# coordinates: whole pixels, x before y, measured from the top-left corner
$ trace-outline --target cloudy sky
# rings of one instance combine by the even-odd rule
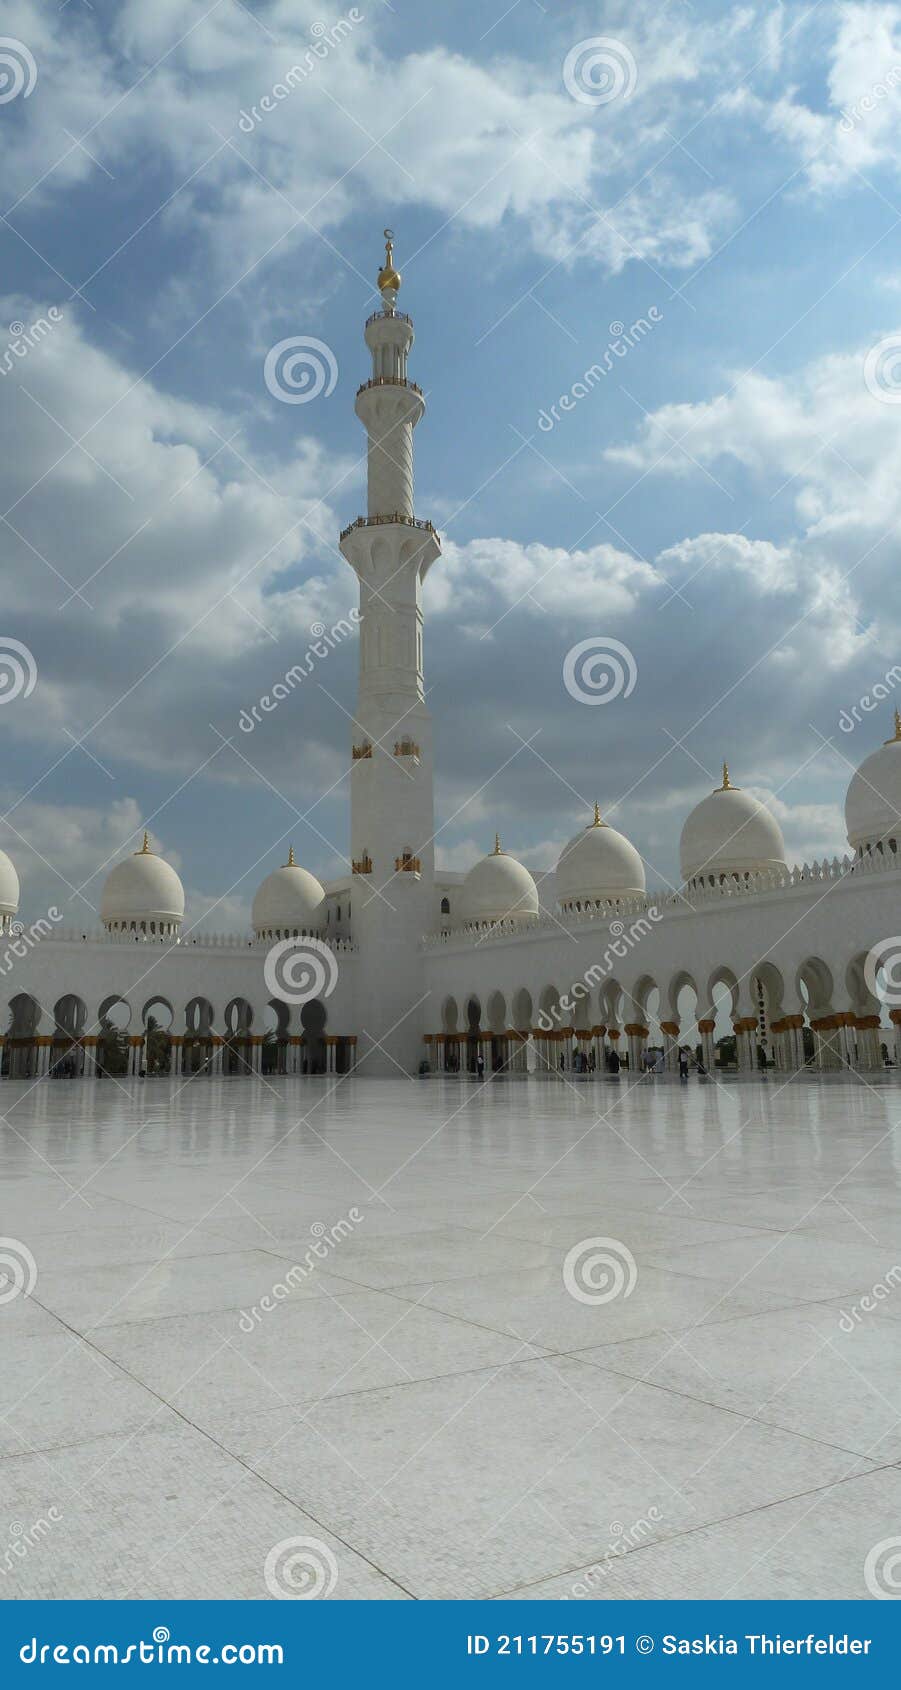
[[[243,925],[255,885],[294,842],[299,860],[324,876],[341,873],[348,835],[347,764],[355,686],[356,641],[346,641],[252,734],[239,727],[246,712],[356,599],[336,533],[364,507],[364,442],[352,398],[368,371],[362,332],[389,223],[417,336],[410,369],[429,397],[417,440],[417,512],[437,522],[445,548],[426,585],[426,669],[435,724],[438,860],[461,869],[500,836],[533,867],[548,866],[597,799],[646,856],[651,885],[675,880],[683,816],[718,780],[722,760],[779,815],[792,860],[843,850],[842,801],[852,766],[891,732],[891,704],[851,714],[899,657],[898,532],[901,494],[901,5],[842,3],[565,5],[367,0],[342,12],[299,0],[6,0],[0,56],[0,138],[6,203],[0,223],[0,483],[3,578],[0,840],[18,865],[29,912],[56,901],[77,921],[92,922],[106,866],[150,834],[183,873],[191,915],[222,931]],[[304,404],[285,403],[263,379],[269,349],[297,335],[323,342],[324,390]],[[563,679],[567,653],[588,639],[624,664],[626,686],[601,665],[592,704]],[[283,99],[271,96],[293,64],[308,68]]]

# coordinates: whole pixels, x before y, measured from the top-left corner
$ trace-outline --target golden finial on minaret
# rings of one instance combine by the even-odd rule
[[[496,832],[494,850],[493,854],[497,855],[502,854],[500,842],[498,834]]]
[[[380,291],[384,294],[387,290],[396,294],[402,284],[402,275],[395,269],[393,261],[393,231],[386,228],[384,232],[386,244],[385,249],[385,262],[378,274],[377,281]]]
[[[601,820],[598,801],[595,801],[594,808],[593,827],[599,827],[604,825]]]
[[[897,706],[894,711],[894,733],[891,739],[885,742],[887,744],[901,742],[901,711]]]
[[[293,844],[289,848],[289,854],[287,862],[284,866],[289,867],[293,867],[297,866],[296,863],[295,854]]]
[[[149,843],[149,834],[147,830],[144,829],[142,846],[140,850],[137,854],[151,854]]]

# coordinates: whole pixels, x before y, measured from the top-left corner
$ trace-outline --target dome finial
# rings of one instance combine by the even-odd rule
[[[389,294],[394,296],[385,302],[392,305],[401,284],[403,276],[395,269],[393,261],[393,230],[386,228],[384,232],[385,238],[385,263],[378,273],[377,282],[379,288],[383,295]]]
[[[603,825],[600,815],[599,805],[598,801],[595,801],[594,806],[593,827],[599,827]]]
[[[901,742],[901,710],[895,706],[894,715],[894,733],[891,739],[885,742],[887,744]]]
[[[151,854],[149,843],[149,832],[145,829],[143,833],[143,840],[141,848],[137,854],[143,854],[141,855]]]
[[[502,854],[500,842],[498,833],[495,833],[495,840],[493,855],[498,855]]]
[[[297,867],[296,862],[293,844],[289,848],[289,854],[287,862],[284,866],[289,867]]]
[[[733,790],[731,782],[727,763],[724,760],[723,764],[722,775],[723,773],[722,785],[719,790],[724,791]]]

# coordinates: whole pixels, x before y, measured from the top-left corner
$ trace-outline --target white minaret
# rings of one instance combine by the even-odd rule
[[[360,952],[356,963],[358,1063],[367,1073],[415,1072],[424,1053],[421,1033],[435,1021],[425,1001],[420,940],[434,924],[434,831],[431,720],[424,700],[422,582],[441,549],[432,523],[415,519],[413,497],[413,430],[426,409],[420,388],[407,378],[407,358],[414,339],[412,319],[395,309],[402,276],[394,269],[392,235],[386,230],[386,259],[377,279],[383,306],[365,324],[365,339],[372,355],[372,376],[358,391],[355,409],[368,434],[368,509],[340,537],[341,552],[359,577],[361,622],[358,702],[353,736],[351,793],[352,931]]]

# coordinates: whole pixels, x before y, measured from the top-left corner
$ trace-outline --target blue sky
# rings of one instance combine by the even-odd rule
[[[293,839],[299,860],[323,876],[341,873],[348,829],[346,766],[357,652],[348,642],[250,736],[238,719],[308,649],[313,624],[330,624],[354,603],[354,577],[336,552],[337,531],[363,508],[363,440],[352,398],[368,371],[361,326],[374,305],[383,224],[391,224],[417,335],[411,370],[429,397],[417,440],[417,510],[440,527],[445,549],[426,586],[426,669],[435,724],[438,860],[462,869],[500,836],[532,866],[547,867],[597,799],[645,855],[651,885],[676,880],[680,824],[728,759],[735,778],[775,808],[791,860],[843,850],[842,801],[852,767],[891,731],[890,702],[846,733],[838,723],[896,662],[901,385],[893,354],[901,344],[901,5],[828,5],[428,6],[378,0],[328,13],[301,0],[128,0],[9,1],[0,53],[5,215],[0,227],[0,369],[9,325],[62,316],[0,376],[0,469],[6,634],[34,654],[36,686],[3,706],[2,834],[33,910],[53,900],[90,922],[106,864],[137,845],[143,823],[183,873],[191,914],[224,931],[243,926],[253,889]],[[321,339],[338,363],[334,391],[297,406],[279,402],[262,379],[268,349],[292,335]],[[565,654],[588,636],[627,645],[637,673],[630,695],[586,707],[562,683]],[[613,325],[652,322],[550,429],[538,422],[606,353]],[[240,121],[317,42],[308,77],[247,132]]]

